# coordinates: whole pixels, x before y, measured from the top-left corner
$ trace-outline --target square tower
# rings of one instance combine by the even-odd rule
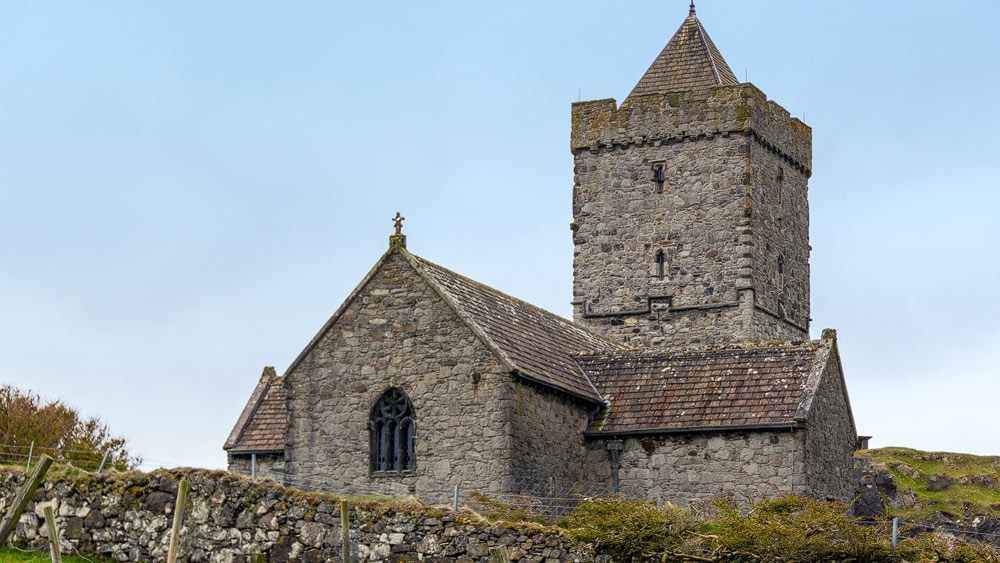
[[[690,14],[620,107],[611,99],[573,103],[571,149],[574,156],[573,223],[574,261],[574,320],[623,343],[640,348],[669,349],[747,341],[807,340],[809,318],[809,250],[807,182],[811,172],[811,129],[750,83],[739,83],[691,8]]]

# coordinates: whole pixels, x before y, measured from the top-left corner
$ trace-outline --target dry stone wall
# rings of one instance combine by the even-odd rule
[[[163,561],[166,555],[177,485],[182,476],[187,476],[190,486],[180,544],[180,562],[244,563],[260,552],[271,563],[341,561],[341,521],[336,497],[320,494],[305,494],[222,471],[173,470],[148,473],[85,475],[49,479],[36,493],[17,526],[13,541],[42,549],[47,541],[43,517],[45,505],[54,506],[63,553],[81,552],[126,562]],[[514,561],[560,563],[608,560],[591,554],[553,530],[520,531],[473,522],[471,517],[404,501],[385,504],[367,503],[351,508],[350,534],[354,561],[489,562],[488,548],[503,545]],[[23,473],[0,469],[0,510],[9,506],[24,478]]]

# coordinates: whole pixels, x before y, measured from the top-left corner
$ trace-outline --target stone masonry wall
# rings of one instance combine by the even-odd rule
[[[582,487],[593,479],[593,472],[585,463],[583,431],[588,421],[588,407],[579,401],[537,387],[518,383],[513,391],[512,438],[514,450],[511,490],[539,490],[536,486],[554,482],[561,486],[574,485]]]
[[[780,340],[808,338],[810,316],[809,215],[807,175],[761,143],[748,141],[747,150],[751,166],[750,185],[753,276],[756,304],[777,315],[782,321],[769,315],[761,318],[764,323],[780,325],[777,331]],[[804,331],[789,327],[782,320],[787,320]]]
[[[784,315],[806,329],[808,321],[808,214],[805,183],[811,169],[811,129],[748,83],[736,86],[640,96],[619,108],[613,99],[574,103],[571,148],[574,155],[574,320],[635,347],[665,348],[723,344],[731,341],[808,338],[807,331],[779,320]],[[767,190],[779,173],[776,168],[786,168],[781,179],[792,196],[773,202]],[[789,273],[783,281],[776,271],[777,257],[784,251]],[[662,193],[653,178],[654,168],[662,164],[665,175]],[[656,256],[663,251],[666,269],[661,279]],[[754,315],[755,305],[777,315]],[[760,296],[750,300],[743,290],[755,290]],[[759,216],[753,210],[763,207]]]
[[[761,498],[805,494],[806,477],[801,464],[795,465],[799,455],[798,432],[784,431],[676,435],[625,439],[625,450],[621,455],[620,481],[622,490],[650,498],[660,495],[677,505],[723,497],[742,505]],[[591,466],[610,481],[611,471],[610,462],[602,439],[598,448],[589,451]]]
[[[289,424],[286,441],[288,484],[305,487],[324,481],[353,494],[414,494],[422,499],[444,501],[455,484],[485,491],[498,490],[511,468],[511,434],[509,418],[512,379],[499,362],[399,253],[393,251],[308,355],[285,378]],[[369,468],[369,413],[374,403],[389,387],[400,387],[412,402],[415,413],[415,470],[398,473],[370,473]]]
[[[574,215],[574,320],[632,346],[660,348],[670,345],[722,344],[731,340],[741,324],[732,310],[738,299],[742,247],[737,235],[745,203],[739,147],[746,141],[742,136],[717,136],[710,139],[659,145],[577,152],[575,160]],[[699,332],[678,342],[686,333],[679,333],[672,321],[677,317],[669,309],[703,305],[722,306],[712,311],[713,317],[729,320],[724,323],[706,323]],[[662,193],[657,193],[652,177],[654,163],[665,165],[666,182]],[[660,279],[656,253],[664,252],[664,276]]]
[[[823,373],[821,382],[813,399],[813,406],[807,421],[808,429],[804,437],[804,464],[807,480],[809,495],[819,499],[832,499],[847,503],[853,499],[857,483],[853,473],[853,462],[857,433],[852,420],[841,371],[838,355],[835,348]]]
[[[197,470],[162,470],[151,473],[111,473],[49,478],[37,492],[16,527],[13,541],[43,550],[48,542],[43,515],[46,504],[53,504],[63,553],[81,552],[127,562],[164,561],[167,552],[177,485],[182,475],[186,475],[190,485],[180,543],[179,561],[186,563],[246,563],[259,552],[271,563],[294,561],[308,563],[341,561],[341,524],[338,499],[326,494],[305,494],[226,472]],[[472,563],[489,561],[488,548],[504,545],[513,560],[553,563],[592,561],[606,562],[608,558],[587,552],[554,530],[523,532],[486,525],[469,516],[402,500],[386,504],[352,502],[350,529],[353,561],[427,561]],[[25,478],[22,473],[0,468],[0,513],[6,510]]]

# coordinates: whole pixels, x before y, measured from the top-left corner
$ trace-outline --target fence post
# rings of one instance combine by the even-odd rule
[[[349,510],[347,500],[341,500],[340,511],[341,511],[342,551],[342,563],[350,563],[351,557],[350,530]]]
[[[109,458],[111,452],[108,449],[103,457],[102,461],[101,462],[97,471],[97,473],[101,473],[104,469]]]
[[[453,511],[456,512],[458,511],[459,493],[459,486],[457,483],[454,488],[453,505]]]
[[[187,491],[189,486],[186,478],[182,478],[179,484],[177,497],[175,507],[174,516],[167,559],[167,563],[175,563],[177,558],[178,551],[180,530],[182,525],[184,511],[185,511]]]
[[[657,511],[662,511],[662,496],[658,496],[656,500]]]
[[[894,517],[892,523],[892,538],[891,536],[893,550],[895,550],[897,546],[898,538],[898,521],[899,521],[898,517]]]
[[[44,512],[46,521],[46,526],[48,531],[50,551],[51,563],[62,563],[61,553],[59,546],[58,531],[55,524],[55,516],[51,505],[49,505],[44,508]]]
[[[8,537],[14,530],[21,514],[26,507],[32,496],[40,484],[46,473],[53,461],[49,456],[42,454],[40,458],[39,462],[36,466],[35,470],[28,479],[13,503],[10,507],[5,518],[0,526],[0,546],[5,545]]]
[[[34,441],[32,441],[29,450],[26,466],[25,471],[26,473],[30,471],[31,461],[33,453]]]
[[[257,471],[257,454],[252,452],[251,457],[251,480],[255,480]]]

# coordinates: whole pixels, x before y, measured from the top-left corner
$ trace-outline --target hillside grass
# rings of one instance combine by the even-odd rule
[[[1000,457],[946,452],[930,452],[898,447],[888,447],[861,452],[878,462],[884,463],[896,479],[900,492],[912,491],[922,505],[921,508],[890,510],[890,515],[915,520],[922,520],[937,512],[941,512],[962,518],[968,515],[987,514],[1000,515],[1000,488],[971,484],[960,484],[957,478],[985,475],[996,476],[1000,470]],[[930,491],[927,478],[933,475],[946,475],[955,481],[942,491]],[[914,478],[897,469],[899,463],[905,463],[920,472],[920,477]]]

